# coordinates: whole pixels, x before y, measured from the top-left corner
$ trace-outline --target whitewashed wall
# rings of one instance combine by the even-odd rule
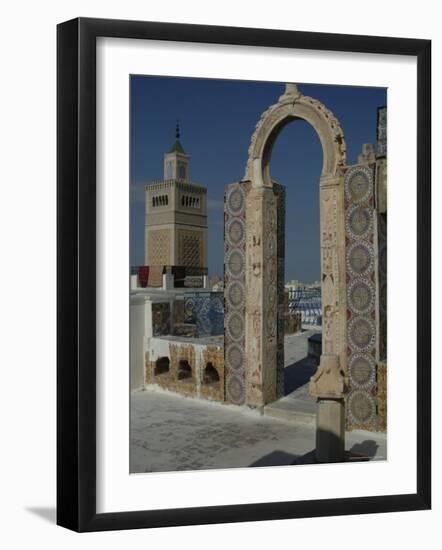
[[[142,388],[144,384],[144,346],[145,324],[145,297],[132,297],[130,305],[130,390]]]

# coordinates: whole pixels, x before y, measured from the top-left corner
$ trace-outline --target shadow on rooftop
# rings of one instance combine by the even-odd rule
[[[284,395],[287,395],[308,383],[310,379],[317,370],[317,364],[314,358],[304,357],[304,358],[288,366],[284,370]]]
[[[379,445],[375,441],[371,440],[366,440],[362,442],[355,444],[351,447],[349,451],[350,459],[371,460],[376,456]]]
[[[317,463],[315,448],[303,455],[297,455],[280,450],[276,450],[260,458],[251,464],[248,466],[250,467],[286,466],[291,465],[319,464]],[[353,445],[349,451],[346,451],[342,462],[362,462],[372,460],[376,455],[379,446],[374,440],[366,440]]]

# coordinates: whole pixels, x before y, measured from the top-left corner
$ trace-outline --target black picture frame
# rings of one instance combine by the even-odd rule
[[[430,509],[431,504],[431,296],[430,292],[431,262],[431,40],[330,34],[294,31],[80,18],[62,23],[57,27],[57,120],[58,239],[57,288],[58,353],[57,358],[57,524],[78,532],[281,519]],[[417,358],[417,493],[366,497],[234,505],[108,513],[96,513],[96,240],[96,65],[96,41],[97,37],[111,37],[220,44],[293,48],[330,51],[405,55],[417,57]]]

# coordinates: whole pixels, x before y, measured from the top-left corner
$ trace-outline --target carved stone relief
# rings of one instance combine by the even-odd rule
[[[338,287],[340,279],[337,257],[337,188],[321,189],[321,247],[322,269],[322,293],[323,315],[323,353],[334,353],[338,352],[336,344],[339,338],[339,292]]]
[[[272,189],[255,189],[251,188],[246,199],[247,235],[246,246],[246,291],[247,295],[246,306],[246,403],[252,406],[259,407],[275,400],[279,392],[277,388],[277,286],[278,280],[277,257],[277,197]]]

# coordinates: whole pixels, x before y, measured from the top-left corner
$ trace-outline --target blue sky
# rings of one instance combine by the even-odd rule
[[[206,186],[208,190],[208,259],[210,275],[223,275],[223,194],[225,185],[243,178],[250,139],[261,113],[277,101],[284,90],[284,84],[278,83],[198,79],[133,75],[130,82],[131,104],[131,140],[130,163],[131,209],[130,245],[131,265],[143,265],[144,213],[144,199],[143,186],[150,181],[163,178],[163,156],[174,143],[176,119],[180,121],[182,146],[191,157],[191,181]],[[270,167],[272,178],[286,187],[287,198],[286,215],[286,280],[295,279],[310,281],[319,279],[320,266],[319,245],[319,179],[322,166],[322,152],[319,139],[313,128],[303,121],[295,121],[284,128],[274,146]],[[376,107],[386,104],[386,89],[299,84],[300,91],[323,102],[339,119],[346,139],[348,164],[355,163],[363,143],[376,143]]]

